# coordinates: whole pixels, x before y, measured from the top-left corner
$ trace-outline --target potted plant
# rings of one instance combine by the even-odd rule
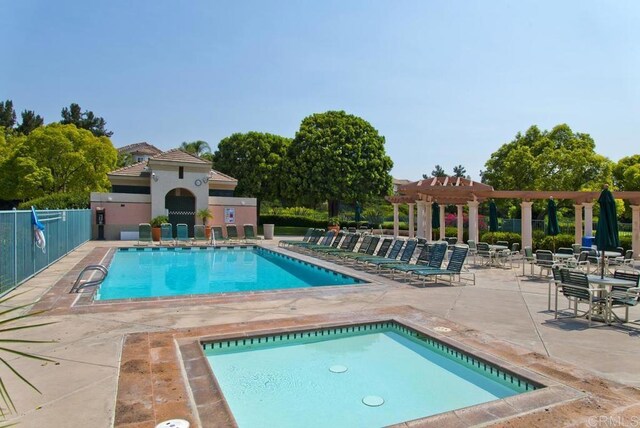
[[[336,231],[336,232],[340,230],[340,223],[338,217],[333,217],[329,219],[328,224],[328,230],[332,230]]]
[[[208,240],[210,237],[211,230],[209,226],[207,226],[207,220],[213,218],[213,215],[209,210],[208,208],[206,209],[201,209],[196,212],[196,216],[201,219],[202,219],[202,223],[205,227],[205,231],[206,237]]]
[[[170,222],[168,216],[164,215],[159,215],[161,216],[157,216],[151,220],[152,232],[152,239],[155,241],[160,241],[161,235],[161,224]]]

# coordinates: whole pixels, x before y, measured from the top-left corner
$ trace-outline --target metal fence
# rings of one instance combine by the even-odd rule
[[[13,288],[48,266],[91,238],[91,210],[36,210],[39,219],[45,226],[44,234],[46,241],[46,246],[44,252],[35,245],[34,234],[31,219],[31,211],[12,211],[0,211],[0,295]]]
[[[500,231],[521,233],[521,219],[502,219]],[[559,225],[560,233],[565,234],[575,234],[575,225],[573,222],[567,223],[560,222]],[[632,227],[631,223],[624,223],[618,222],[619,236],[631,235]],[[545,220],[532,220],[532,230],[535,231],[537,230],[546,231],[546,224]],[[597,222],[594,222],[592,228],[594,234],[597,226]]]

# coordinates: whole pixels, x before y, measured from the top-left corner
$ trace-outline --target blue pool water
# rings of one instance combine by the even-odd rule
[[[442,344],[434,345],[407,335],[397,328],[377,328],[372,331],[301,338],[280,340],[280,335],[252,345],[241,344],[247,340],[221,342],[204,345],[206,355],[232,413],[240,427],[378,427],[411,420],[490,401],[535,389],[533,385],[492,368],[471,358],[448,354],[443,348],[453,351]],[[376,407],[363,404],[365,396],[370,404],[383,404]]]
[[[260,247],[231,248],[199,249],[194,248],[188,251],[182,249],[154,251],[119,251],[114,255],[107,278],[96,293],[95,300],[101,300],[171,296],[281,289],[335,285],[358,284],[360,280],[312,265]]]

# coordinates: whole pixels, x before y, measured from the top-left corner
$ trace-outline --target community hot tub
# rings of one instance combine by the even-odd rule
[[[421,418],[518,395],[539,389],[543,386],[393,321],[371,323],[255,337],[247,337],[202,343],[205,355],[236,423],[241,427],[275,426],[280,427],[366,427],[383,426]]]

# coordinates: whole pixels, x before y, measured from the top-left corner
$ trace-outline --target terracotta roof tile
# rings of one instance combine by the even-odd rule
[[[182,162],[204,164],[211,164],[211,162],[189,153],[181,149],[173,149],[154,156],[149,160]]]
[[[142,161],[113,171],[107,174],[109,175],[126,176],[142,176],[149,175],[149,172],[145,170],[147,165],[146,161]]]

